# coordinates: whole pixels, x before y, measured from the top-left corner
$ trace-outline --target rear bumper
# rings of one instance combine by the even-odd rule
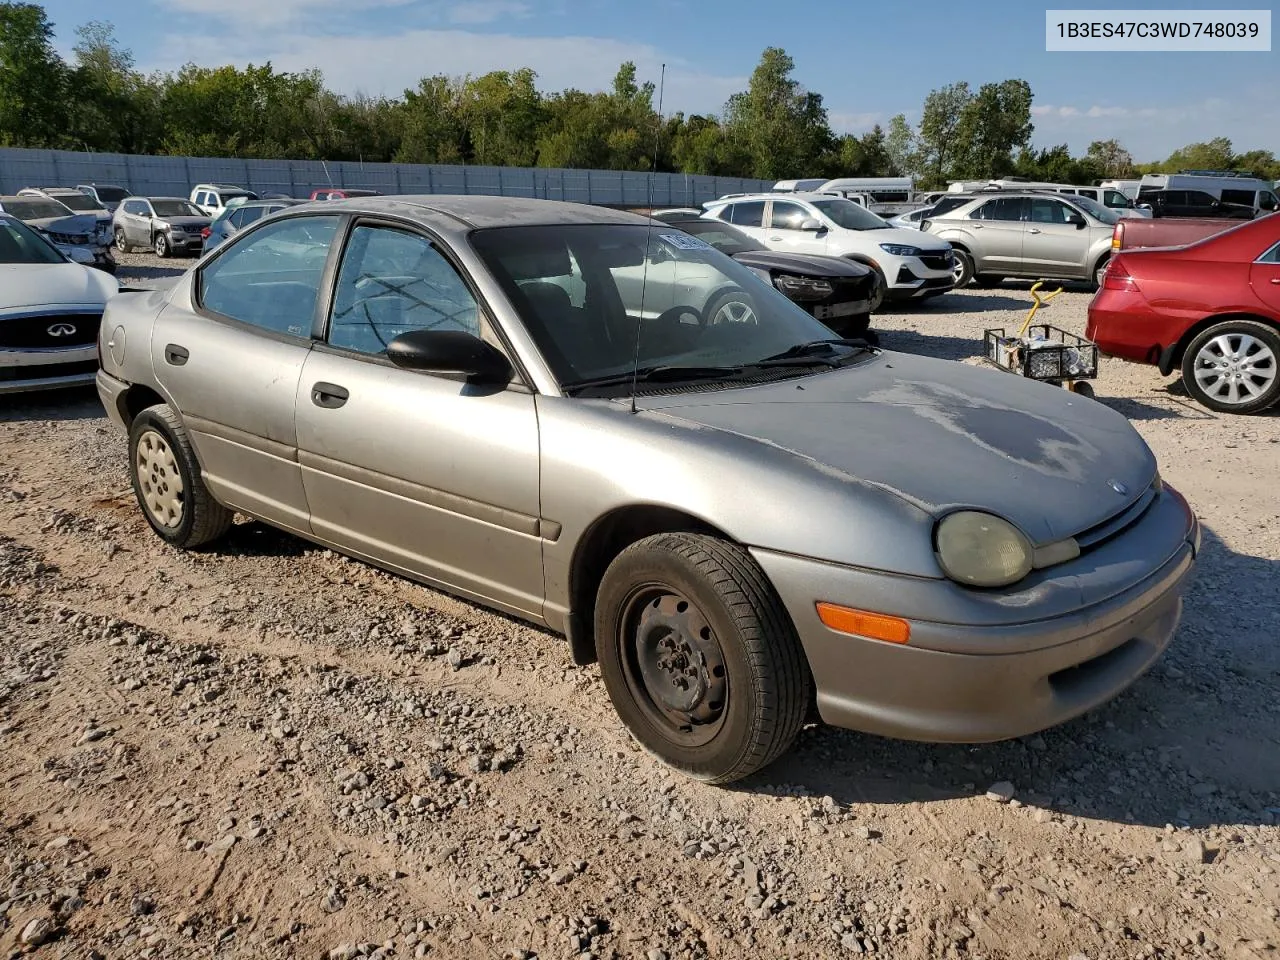
[[[839,633],[823,625],[814,604],[821,600],[886,612],[894,596],[933,594],[943,607],[955,585],[939,581],[923,581],[843,567],[765,551],[752,550],[793,617],[815,680],[819,713],[828,724],[896,738],[934,742],[988,742],[1028,735],[1067,721],[1114,698],[1150,668],[1171,642],[1181,617],[1183,600],[1200,544],[1200,527],[1188,510],[1171,538],[1177,547],[1136,582],[1101,602],[1077,605],[1068,612],[1038,619],[1035,607],[1021,610],[1022,622],[984,625],[913,619],[902,609],[895,611],[912,625],[909,644],[890,643]],[[1064,588],[1088,575],[1063,574]]]
[[[1157,314],[1142,294],[1137,292],[1109,290],[1104,288],[1096,293],[1089,306],[1085,336],[1094,342],[1102,353],[1134,362],[1155,365],[1169,348],[1176,344],[1189,324]]]

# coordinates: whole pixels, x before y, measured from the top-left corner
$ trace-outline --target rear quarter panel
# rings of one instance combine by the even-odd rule
[[[1118,226],[1122,250],[1180,246],[1192,243],[1241,225],[1241,220],[1197,218],[1155,218],[1151,219],[1123,218]]]

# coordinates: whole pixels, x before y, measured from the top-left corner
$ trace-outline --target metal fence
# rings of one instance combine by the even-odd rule
[[[278,160],[131,155],[9,148],[0,148],[0,191],[9,194],[30,186],[72,186],[89,183],[118,184],[139,195],[187,197],[198,183],[227,183],[246,187],[260,194],[273,193],[305,198],[315,189],[338,187],[373,189],[385,194],[476,194],[539,198],[615,206],[696,206],[725,194],[768,190],[772,182],[752,179],[663,173],[569,169]]]

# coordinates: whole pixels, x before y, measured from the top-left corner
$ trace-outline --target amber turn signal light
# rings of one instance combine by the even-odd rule
[[[855,609],[824,602],[818,602],[816,608],[820,619],[827,627],[842,633],[851,634],[892,643],[905,644],[909,642],[910,634],[910,626],[907,621],[899,618]]]

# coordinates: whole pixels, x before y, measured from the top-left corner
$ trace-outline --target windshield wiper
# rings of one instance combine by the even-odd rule
[[[654,383],[659,382],[675,382],[687,380],[717,379],[739,374],[742,370],[742,366],[697,366],[662,365],[649,367],[641,367],[637,371],[584,379],[564,384],[564,389],[572,393],[584,389],[629,384],[633,381]]]
[[[852,357],[870,351],[871,347],[864,339],[825,339],[798,344],[786,350],[756,362],[751,366],[812,365],[826,365],[835,366]],[[852,352],[847,356],[837,356],[834,347],[847,346]]]

